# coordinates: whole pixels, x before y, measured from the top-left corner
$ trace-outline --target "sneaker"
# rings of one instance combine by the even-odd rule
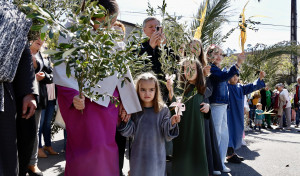
[[[232,157],[226,159],[228,162],[240,164],[241,162],[241,161],[238,157],[237,155],[233,155]]]
[[[222,171],[222,172],[227,173],[231,172],[231,169],[225,166]]]
[[[219,171],[213,171],[213,175],[221,175],[221,172]]]

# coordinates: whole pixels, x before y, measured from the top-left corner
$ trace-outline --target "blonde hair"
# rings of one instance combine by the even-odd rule
[[[149,80],[154,81],[155,85],[155,95],[153,101],[154,110],[156,113],[160,112],[160,111],[163,107],[164,106],[164,102],[162,98],[160,88],[158,79],[152,73],[148,72],[147,73],[143,73],[137,77],[136,81],[135,79],[136,90],[138,94],[138,95],[141,105],[143,105],[143,103],[141,99],[139,94],[140,82],[143,81],[147,81]]]
[[[261,103],[257,103],[256,106],[262,106],[262,104]]]

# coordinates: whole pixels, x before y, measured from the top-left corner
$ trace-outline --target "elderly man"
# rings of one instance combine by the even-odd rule
[[[161,47],[161,44],[165,44],[166,43],[166,39],[161,26],[160,22],[157,18],[153,17],[149,17],[144,20],[143,25],[143,29],[144,33],[149,39],[149,40],[141,44],[141,49],[139,55],[141,55],[145,53],[149,56],[152,64],[152,70],[157,76],[159,80],[165,80],[163,72],[161,68],[161,64],[159,60],[159,59],[161,55],[159,47]],[[167,101],[168,97],[168,92],[165,85],[161,84],[162,93],[164,101]],[[174,59],[179,60],[179,57],[178,57],[174,55],[172,50],[171,50],[166,47],[163,48],[167,51],[168,51],[168,55],[172,56]]]
[[[291,104],[288,90],[283,87],[285,86],[281,83],[280,83],[276,85],[277,90],[280,92],[279,97],[279,107],[278,111],[279,123],[279,127],[276,129],[282,129],[283,127],[283,116],[282,118],[283,113],[285,114],[287,123],[287,130],[291,130]]]

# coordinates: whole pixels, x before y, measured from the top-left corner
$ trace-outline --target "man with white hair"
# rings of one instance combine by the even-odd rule
[[[285,115],[287,123],[287,130],[291,130],[291,104],[288,90],[283,87],[285,86],[281,83],[278,83],[276,86],[277,90],[280,92],[279,97],[279,107],[278,111],[279,123],[279,127],[276,129],[282,129],[283,127],[283,118],[282,116],[284,112],[285,114]]]

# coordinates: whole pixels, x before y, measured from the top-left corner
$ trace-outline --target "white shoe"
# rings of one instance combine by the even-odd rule
[[[247,146],[247,144],[243,138],[242,140],[242,144],[243,146]]]
[[[227,167],[224,167],[222,171],[222,172],[227,173],[231,172],[231,169]]]
[[[213,175],[221,175],[221,172],[219,171],[213,171]]]

